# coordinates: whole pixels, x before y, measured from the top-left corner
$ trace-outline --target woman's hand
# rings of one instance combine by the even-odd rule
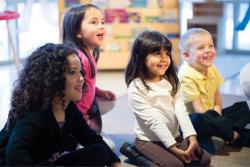
[[[193,160],[198,160],[198,158],[196,156],[197,152],[199,154],[201,154],[201,150],[197,141],[196,136],[190,136],[189,139],[189,145],[186,151],[185,152],[190,155],[192,161]]]
[[[191,161],[190,155],[185,151],[182,150],[176,147],[176,145],[174,145],[169,148],[171,152],[175,155],[182,161],[187,164],[189,164]]]
[[[122,167],[120,162],[116,162],[112,164],[111,163],[111,167]]]

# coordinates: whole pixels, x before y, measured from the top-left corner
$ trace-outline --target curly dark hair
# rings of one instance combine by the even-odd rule
[[[7,129],[12,129],[17,119],[21,117],[24,112],[33,112],[39,109],[46,111],[48,110],[54,97],[60,97],[62,104],[64,104],[63,98],[64,96],[65,83],[66,77],[65,79],[64,73],[68,68],[68,63],[67,56],[74,54],[78,55],[76,50],[67,46],[63,44],[55,44],[49,43],[40,47],[33,52],[27,59],[24,65],[24,67],[19,74],[19,78],[15,82],[14,88],[12,93],[11,102],[11,106],[8,117],[7,124]]]

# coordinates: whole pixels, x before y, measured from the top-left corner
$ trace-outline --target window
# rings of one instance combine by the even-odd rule
[[[48,1],[40,0],[34,1],[6,1],[8,3],[3,3],[4,1],[0,1],[0,11],[3,11],[4,9],[13,10],[17,10],[20,15],[18,21],[14,20],[10,21],[11,23],[12,38],[16,44],[19,49],[18,52],[20,58],[24,58],[28,56],[34,49],[46,43],[59,43],[58,18],[58,0],[52,0]],[[8,44],[7,30],[5,21],[0,21],[0,33],[1,31],[0,40],[0,64],[4,62],[12,62],[12,57]],[[14,30],[17,29],[17,34]]]

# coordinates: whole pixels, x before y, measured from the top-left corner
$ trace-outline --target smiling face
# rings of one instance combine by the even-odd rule
[[[66,103],[70,102],[71,101],[75,101],[73,102],[79,101],[82,97],[83,86],[84,82],[83,73],[80,61],[77,55],[75,54],[71,54],[73,55],[68,56],[67,61],[68,59],[68,66],[65,72],[65,76],[66,80],[64,93],[65,95],[64,99]]]
[[[194,35],[192,41],[191,41],[187,51],[185,52],[184,53],[184,57],[187,62],[194,68],[203,73],[206,72],[207,68],[213,65],[214,62],[216,57],[216,50],[215,50],[213,41],[211,35],[206,33],[202,33]]]
[[[147,77],[146,80],[151,81],[160,81],[163,75],[164,75],[168,68],[171,62],[170,57],[170,53],[167,51],[162,49],[158,52],[155,52],[148,55],[147,54],[146,61],[146,65],[148,73],[148,76],[145,77]]]
[[[83,20],[82,19],[81,28],[79,32],[78,31],[77,37],[82,40],[83,43],[90,49],[94,49],[94,48],[99,46],[102,45],[105,33],[104,26],[104,22],[103,13],[98,9],[93,7],[89,7],[91,8],[87,9]]]

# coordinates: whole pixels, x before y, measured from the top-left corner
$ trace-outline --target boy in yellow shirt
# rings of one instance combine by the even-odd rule
[[[250,110],[244,102],[225,110],[222,110],[222,101],[219,89],[223,82],[225,81],[213,64],[216,57],[216,52],[211,34],[203,28],[191,28],[181,37],[180,44],[180,48],[182,56],[185,61],[181,66],[178,74],[183,91],[185,103],[188,111],[191,115],[191,119],[199,137],[202,139],[212,136],[216,136],[222,138],[226,141],[231,142],[237,141],[240,137],[239,133],[250,120],[250,112],[245,112]],[[237,124],[233,122],[232,115],[238,115]],[[235,108],[245,109],[242,111],[236,111],[239,113],[236,113]],[[245,114],[243,117],[247,116],[247,119],[243,118],[241,114]]]

